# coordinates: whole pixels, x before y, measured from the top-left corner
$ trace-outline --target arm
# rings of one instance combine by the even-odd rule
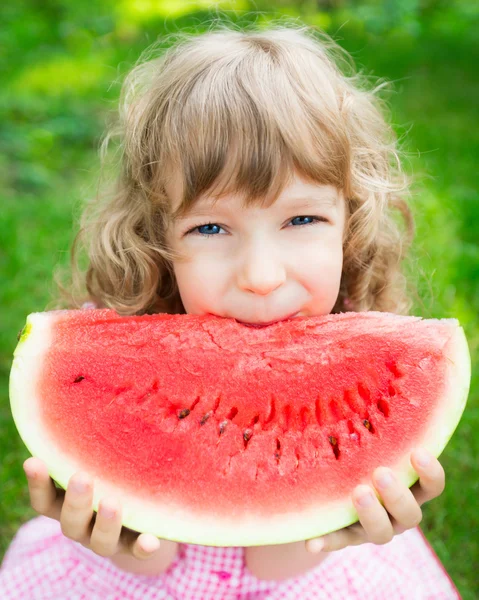
[[[245,560],[248,570],[259,579],[279,580],[294,577],[303,573],[314,567],[324,560],[327,554],[323,553],[317,554],[313,554],[306,549],[306,545],[304,541],[292,543],[277,545],[250,547],[245,549]]]

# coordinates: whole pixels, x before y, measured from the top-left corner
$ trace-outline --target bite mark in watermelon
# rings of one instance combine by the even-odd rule
[[[110,310],[40,312],[30,315],[15,353],[10,382],[12,413],[21,436],[32,454],[45,461],[53,478],[64,488],[73,472],[85,469],[95,477],[94,508],[105,494],[121,497],[125,526],[172,540],[206,545],[241,546],[284,543],[319,536],[358,520],[350,496],[357,483],[368,483],[376,466],[389,466],[409,486],[418,478],[409,461],[410,450],[421,445],[438,457],[455,429],[466,403],[470,378],[470,358],[463,330],[455,319],[431,320],[372,312],[296,318],[261,328],[250,328],[231,319],[209,316],[163,314],[123,317]]]

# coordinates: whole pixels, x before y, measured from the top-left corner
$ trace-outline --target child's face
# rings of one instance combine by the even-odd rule
[[[330,314],[338,295],[342,270],[345,217],[345,205],[343,195],[335,187],[312,183],[296,176],[271,206],[263,208],[255,205],[245,209],[237,193],[223,196],[214,207],[207,197],[200,197],[188,214],[172,224],[169,234],[169,242],[184,258],[173,263],[182,303],[187,313],[200,315],[209,314],[233,318],[246,323],[262,324],[280,320],[290,316],[313,316]],[[174,184],[167,190],[175,208],[180,204],[179,187]]]

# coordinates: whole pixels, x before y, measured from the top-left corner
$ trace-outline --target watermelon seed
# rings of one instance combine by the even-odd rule
[[[186,408],[181,410],[178,413],[178,417],[179,419],[183,419],[189,415],[191,410]]]
[[[383,413],[385,417],[388,417],[389,415],[389,404],[383,399],[379,399],[377,403],[377,408],[378,406],[379,411]]]
[[[212,411],[208,411],[205,415],[204,414],[200,421],[200,425],[204,425],[209,418],[211,417],[212,413]]]
[[[300,456],[297,450],[295,451],[296,461],[296,469],[300,468],[299,467],[299,462]]]
[[[219,431],[220,435],[224,433],[225,430],[228,423],[228,422],[226,419],[219,424]]]
[[[368,419],[364,419],[363,422],[363,424],[370,433],[374,433],[374,429],[372,424]]]
[[[332,447],[334,455],[336,459],[339,459],[340,452],[338,444],[337,438],[333,436],[329,436],[329,441]]]
[[[277,450],[276,450],[274,455],[277,461],[279,461],[281,454],[280,452],[281,448],[281,444],[279,439],[277,437],[276,442],[276,444]]]
[[[248,443],[251,438],[253,433],[251,429],[247,429],[243,432],[244,446],[246,448]]]
[[[74,383],[78,383],[85,379],[85,377],[83,376],[78,376],[74,381]]]

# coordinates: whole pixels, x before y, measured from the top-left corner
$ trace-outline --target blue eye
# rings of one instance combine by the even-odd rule
[[[212,222],[197,226],[193,228],[186,232],[186,235],[191,234],[197,233],[205,237],[210,237],[219,234],[222,229],[222,227]],[[326,222],[326,219],[322,217],[310,216],[298,216],[291,219],[290,223],[296,226],[307,225],[311,225],[317,222]]]
[[[209,223],[202,225],[195,228],[199,234],[204,235],[213,235],[217,233],[218,233],[221,228],[217,225],[213,223]]]
[[[306,225],[310,224],[314,222],[314,220],[317,220],[317,217],[307,216],[298,216],[294,218],[291,222],[296,225]],[[310,220],[307,222],[301,222],[293,223],[296,221],[301,220],[305,220],[308,219]]]

